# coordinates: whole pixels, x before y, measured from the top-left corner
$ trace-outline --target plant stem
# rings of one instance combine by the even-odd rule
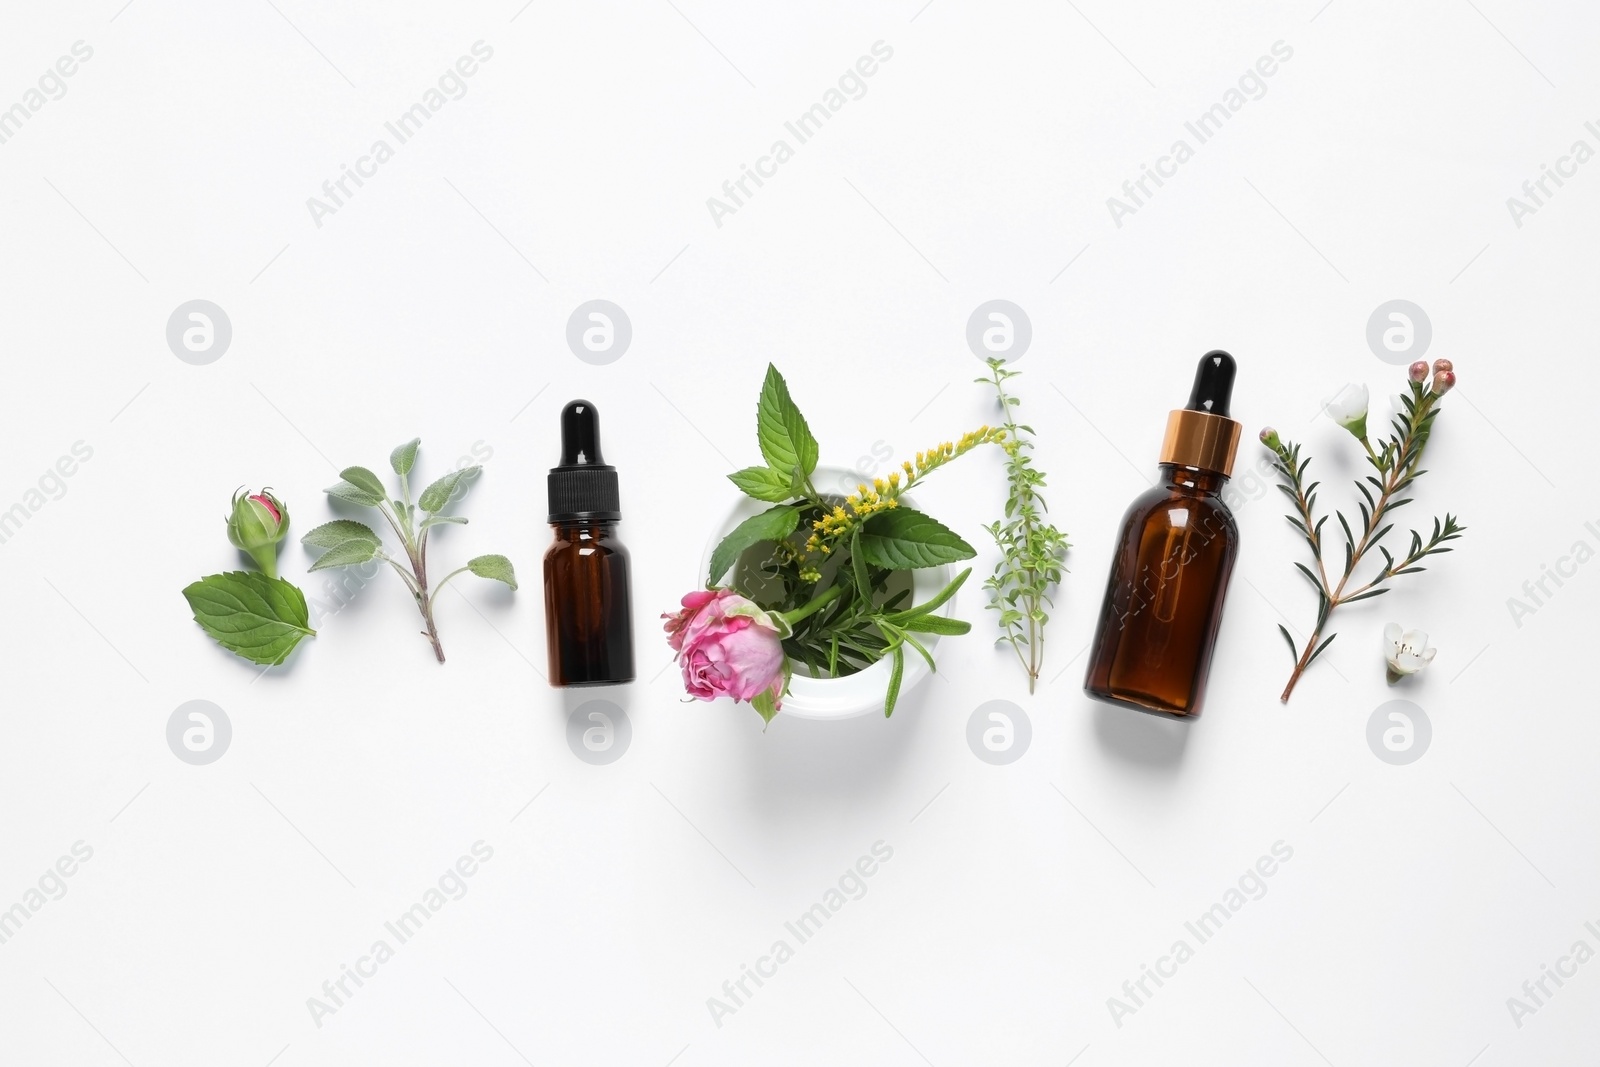
[[[781,617],[791,626],[811,615],[842,595],[844,588],[840,585],[834,585],[814,598],[806,604],[789,612],[781,613]]]
[[[408,544],[408,551],[416,581],[415,595],[418,607],[426,626],[424,633],[431,643],[438,662],[444,664],[445,658],[435,625],[432,609],[432,600],[428,588],[426,564],[426,549],[427,531],[423,531],[418,543],[414,549]]]
[[[444,577],[434,588],[430,596],[430,600],[436,599],[439,593],[452,578],[462,573],[467,572],[470,568],[464,566],[457,569]]]

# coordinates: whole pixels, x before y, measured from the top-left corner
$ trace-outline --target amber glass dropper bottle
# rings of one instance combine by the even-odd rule
[[[1187,407],[1170,412],[1160,458],[1161,482],[1135,500],[1124,515],[1091,652],[1085,687],[1088,695],[1111,704],[1184,719],[1199,714],[1227,588],[1238,549],[1238,528],[1220,493],[1231,472],[1242,427],[1228,415],[1236,365],[1230,354],[1219,350],[1206,354],[1199,363]]]
[[[593,404],[578,399],[566,405],[561,414],[562,455],[558,466],[550,470],[547,483],[550,524],[556,537],[543,558],[546,627],[550,684],[559,687],[592,686],[632,682],[635,677],[631,628],[629,554],[614,533],[621,516],[616,468],[604,464],[601,452],[598,413]]]

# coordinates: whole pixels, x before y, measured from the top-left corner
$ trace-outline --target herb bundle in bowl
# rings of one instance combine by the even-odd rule
[[[725,696],[750,703],[769,722],[795,687],[816,691],[815,701],[796,699],[817,717],[838,717],[864,710],[856,696],[873,686],[886,716],[892,714],[906,680],[907,651],[930,671],[936,668],[930,645],[937,637],[966,634],[971,624],[940,613],[970,574],[970,568],[931,588],[927,576],[976,555],[972,547],[943,523],[912,506],[907,494],[928,476],[979,446],[1004,441],[1005,431],[985,426],[923,452],[850,494],[819,492],[818,445],[779,371],[769,365],[757,406],[757,441],[764,463],[728,475],[748,499],[729,519],[708,559],[704,588],[685,595],[679,611],[665,616],[669,643],[677,654],[688,694],[702,700]],[[829,696],[830,682],[846,682],[852,697]],[[752,501],[771,505],[751,514]],[[866,709],[880,705],[876,694]]]

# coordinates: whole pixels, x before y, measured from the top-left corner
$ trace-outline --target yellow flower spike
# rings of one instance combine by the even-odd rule
[[[863,483],[858,485],[858,493],[864,497],[869,491],[868,487]]]
[[[888,479],[890,485],[894,487],[898,487],[900,480],[900,475],[898,471],[894,472],[891,472]]]

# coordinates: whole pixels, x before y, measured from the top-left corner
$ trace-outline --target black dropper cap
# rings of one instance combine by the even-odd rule
[[[547,483],[549,523],[579,522],[606,523],[621,521],[618,481],[615,468],[604,464],[600,447],[598,412],[593,404],[585,400],[575,400],[564,406],[561,415],[562,452],[559,466],[550,469]]]
[[[1197,367],[1191,392],[1186,408],[1224,417],[1229,417],[1231,397],[1236,373],[1236,361],[1227,351],[1213,350],[1202,357]]]

